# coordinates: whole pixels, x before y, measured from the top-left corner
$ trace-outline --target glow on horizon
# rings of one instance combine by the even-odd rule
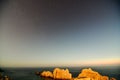
[[[74,67],[87,66],[92,66],[90,67],[95,66],[120,66],[120,59],[109,59],[107,60],[100,60],[92,61],[88,62],[90,61],[81,62],[77,61],[79,62],[76,61],[76,62],[69,63],[71,62],[67,63],[63,63],[65,62],[61,63],[57,64],[58,63],[54,64],[50,63],[46,64],[42,63],[44,64],[41,64],[37,62],[34,62],[30,61],[32,62],[28,62],[26,63],[17,61],[13,63],[14,62],[10,63],[8,62],[7,64],[7,62],[0,65],[3,67],[49,67],[47,66],[51,67],[49,66],[54,67],[58,67],[56,66],[60,67],[59,66],[63,67],[61,66]]]

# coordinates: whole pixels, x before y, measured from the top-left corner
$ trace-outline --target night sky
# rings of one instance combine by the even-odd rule
[[[0,16],[0,66],[3,67],[30,67],[53,66],[73,66],[92,65],[90,66],[99,65],[120,65],[120,9],[119,4],[117,0],[7,0],[5,1],[1,1]]]

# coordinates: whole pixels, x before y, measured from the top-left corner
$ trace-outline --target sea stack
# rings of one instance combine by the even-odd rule
[[[77,78],[79,79],[83,78],[90,78],[90,80],[108,80],[110,79],[106,76],[103,76],[98,73],[99,72],[94,71],[90,68],[86,69],[83,69],[81,73],[79,74]],[[84,80],[85,79],[83,79],[83,80]]]
[[[49,77],[55,79],[72,79],[72,74],[68,72],[70,71],[67,69],[66,70],[58,68],[55,68],[53,71],[53,73],[49,71],[43,71],[41,74],[41,76],[45,77]]]
[[[53,78],[56,79],[72,79],[72,74],[68,72],[70,71],[67,69],[66,70],[58,68],[55,68],[53,72]]]
[[[52,72],[48,71],[43,71],[41,74],[41,76],[46,77],[53,78],[53,76]]]

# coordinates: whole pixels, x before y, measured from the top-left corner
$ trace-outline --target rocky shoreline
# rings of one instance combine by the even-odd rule
[[[91,69],[92,68],[83,69],[78,73],[76,74],[78,74],[77,77],[73,77],[72,73],[70,73],[69,69],[54,68],[53,71],[49,71],[35,72],[35,73],[38,77],[39,75],[41,79],[44,80],[117,80],[115,78],[107,76],[108,75],[102,75],[96,71]],[[7,75],[3,74],[4,72],[5,71],[1,71],[0,74],[0,80],[11,80],[13,79],[9,76],[11,75]]]
[[[72,77],[72,74],[68,71],[70,70],[66,69],[55,68],[52,73],[51,71],[36,72],[36,75],[43,77],[45,78],[43,79],[48,79],[49,77],[50,80],[54,80],[52,79],[57,80],[117,80],[115,78],[111,78],[105,75],[102,75],[98,73],[98,72],[91,69],[92,68],[84,69],[79,73],[77,77],[73,78],[75,77]]]

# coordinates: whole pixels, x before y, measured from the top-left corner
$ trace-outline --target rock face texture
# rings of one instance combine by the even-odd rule
[[[103,76],[99,74],[98,72],[94,71],[90,68],[89,69],[83,69],[82,72],[78,75],[78,79],[81,79],[81,78],[90,78],[90,80],[109,80],[109,78],[107,76]],[[88,80],[89,80],[89,79]]]
[[[58,68],[55,68],[53,72],[53,73],[49,71],[43,71],[41,74],[41,76],[46,77],[48,77],[56,79],[71,79],[72,78],[72,74],[68,72],[70,71],[67,69],[66,70]]]
[[[70,71],[67,69],[66,70],[58,68],[55,68],[53,72],[53,78],[56,79],[71,79],[72,78],[72,74],[68,72]]]
[[[52,72],[48,71],[44,71],[40,74],[42,75],[40,76],[47,77],[53,78],[53,76]]]
[[[74,78],[74,80],[92,80],[89,78]]]

